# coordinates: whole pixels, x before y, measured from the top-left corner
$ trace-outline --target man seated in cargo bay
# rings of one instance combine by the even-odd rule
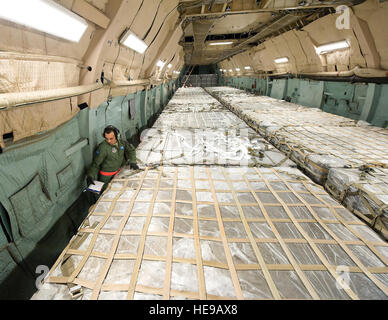
[[[87,181],[88,185],[92,184],[94,179],[105,183],[103,190],[107,185],[120,170],[122,166],[128,163],[130,164],[130,168],[135,170],[139,169],[136,163],[136,151],[133,145],[129,143],[124,139],[121,139],[120,134],[118,129],[110,125],[105,128],[103,133],[104,141],[97,147],[93,161],[87,171]]]

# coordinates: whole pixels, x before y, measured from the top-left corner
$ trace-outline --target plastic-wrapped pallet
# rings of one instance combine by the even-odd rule
[[[257,127],[267,126],[307,126],[311,125],[324,126],[357,126],[357,121],[336,115],[323,112],[319,109],[306,107],[276,99],[270,97],[256,96],[249,94],[240,92],[240,90],[236,92],[227,94],[216,91],[215,95],[225,104],[234,110],[233,111],[255,123]],[[205,88],[210,93],[214,92],[214,88]]]
[[[305,127],[282,127],[278,129],[271,127],[272,131],[267,129],[269,141],[286,153],[291,152],[290,158],[308,170],[314,180],[322,184],[327,177],[328,170],[332,168],[373,166],[384,167],[388,165],[388,136],[381,134],[381,130],[374,130],[373,127],[329,127],[307,126]]]
[[[351,179],[355,183],[360,182],[357,169],[352,170],[348,168],[361,168],[376,167],[376,170],[382,170],[388,166],[388,130],[372,126],[362,121],[356,121],[310,108],[304,107],[267,97],[255,97],[236,89],[212,88],[205,89],[243,119],[253,128],[305,170],[309,177],[321,185],[331,186],[338,199],[344,200],[347,206],[357,214],[362,216],[369,224],[386,235],[387,220],[383,213],[386,209],[386,195],[371,187],[367,184],[352,185],[348,191],[346,199],[342,199],[336,191],[346,187],[341,184],[347,179]],[[220,94],[224,89],[227,94]],[[354,195],[356,191],[358,195]]]
[[[285,155],[256,134],[253,130],[248,127],[236,130],[230,129],[198,129],[194,130],[186,129],[174,129],[164,130],[154,127],[146,132],[142,137],[142,141],[137,149],[137,158],[141,164],[150,166],[159,165],[178,165],[211,164],[240,166],[258,166],[262,167],[283,166],[296,166]]]
[[[205,128],[226,128],[230,129],[245,128],[249,128],[241,119],[231,112],[224,109],[223,112],[215,112],[211,111],[205,112],[184,112],[166,113],[162,113],[159,118],[155,122],[153,127],[162,129],[171,128],[192,128],[196,129]]]
[[[289,155],[291,159],[307,170],[312,179],[321,184],[325,183],[329,168],[336,168],[368,166],[377,166],[384,167],[388,165],[388,130],[366,125],[362,122],[358,122],[312,108],[308,108],[266,97],[255,97],[246,93],[242,93],[238,90],[230,90],[227,95],[221,95],[221,88],[205,88],[209,92],[213,92],[226,105],[279,149]],[[256,99],[258,105],[262,99],[267,102],[256,111],[254,102],[249,108],[249,112],[237,104],[242,101],[248,97],[252,100]],[[268,107],[267,101],[272,101],[273,108]]]
[[[331,169],[329,172],[326,187],[334,197],[341,201],[344,205],[370,225],[374,229],[379,232],[388,240],[388,169],[374,168],[365,170],[353,169]]]
[[[295,168],[235,168],[187,166],[150,168],[134,174],[129,168],[124,168],[112,182],[91,211],[73,239],[59,257],[47,276],[41,289],[34,295],[33,299],[71,299],[69,287],[79,286],[78,300],[102,299],[388,299],[388,244],[360,220],[331,198],[323,188],[315,184]],[[348,281],[342,281],[344,270],[348,276]]]
[[[295,107],[291,108],[272,106],[271,108],[257,104],[257,107],[253,106],[250,112],[245,111],[243,106],[236,106],[243,109],[242,112],[246,113],[246,115],[256,122],[260,128],[262,122],[267,125],[278,126],[312,126],[312,125],[325,127],[326,126],[356,126],[357,122],[353,120],[324,112],[317,108]]]
[[[220,111],[225,111],[225,109],[220,102],[208,94],[201,88],[179,88],[168,104],[165,108],[163,112],[165,113],[172,112],[170,113],[179,112],[197,112]]]
[[[186,104],[182,104],[173,102],[171,102],[167,105],[163,111],[163,113],[189,112],[224,112],[226,111],[224,107],[217,101],[215,102],[197,103],[187,102]]]

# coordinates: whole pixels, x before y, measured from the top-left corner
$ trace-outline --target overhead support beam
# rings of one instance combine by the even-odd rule
[[[94,23],[104,29],[106,29],[110,23],[110,19],[99,10],[86,1],[84,0],[75,0],[72,5],[71,10],[86,19]]]
[[[213,5],[215,1],[216,0],[211,0],[210,5],[209,3],[208,11],[211,12]]]
[[[198,58],[202,58],[204,55],[205,40],[214,22],[214,21],[210,20],[212,21],[206,20],[208,21],[199,21],[193,22],[194,43],[193,44],[193,54],[191,57],[192,59],[194,55],[200,57]],[[191,63],[194,64],[196,62],[191,60]]]
[[[330,4],[326,4],[306,6],[288,7],[266,8],[255,9],[253,10],[226,11],[198,14],[189,14],[183,15],[183,19],[214,19],[220,16],[231,15],[251,14],[260,13],[276,12],[287,11],[304,11],[313,9],[332,8],[336,7],[342,4],[349,4],[349,1],[338,2]]]
[[[229,57],[245,51],[247,47],[250,43],[255,42],[272,35],[275,31],[288,26],[307,16],[308,14],[303,15],[296,16],[292,15],[285,15],[276,20],[271,22],[265,26],[255,35],[238,44],[231,50],[221,57],[214,63],[217,63]]]
[[[265,27],[260,30],[257,34],[249,38],[236,46],[234,49],[242,48],[243,47],[266,36],[267,36],[276,30],[278,30],[281,28],[296,22],[301,19],[305,17],[307,15],[301,15],[297,16],[291,15],[285,15],[272,22]]]
[[[357,38],[362,52],[365,58],[366,62],[368,68],[376,69],[380,69],[380,56],[376,47],[373,37],[372,33],[370,30],[367,22],[359,18],[353,14],[351,18],[352,20],[352,24],[354,32]]]
[[[227,2],[225,3],[224,3],[223,7],[221,11],[221,12],[225,12],[228,4]]]
[[[149,78],[151,74],[151,73],[154,69],[158,59],[163,56],[166,51],[172,46],[173,46],[174,41],[178,41],[178,39],[182,36],[183,32],[182,25],[183,21],[178,21],[175,25],[173,29],[174,30],[171,35],[171,36],[166,37],[166,38],[159,48],[154,58],[145,72],[145,78]]]
[[[273,1],[271,0],[262,0],[260,4],[260,7],[263,8],[268,8],[269,4]]]
[[[205,5],[202,5],[201,12],[201,14],[204,14],[205,10]]]

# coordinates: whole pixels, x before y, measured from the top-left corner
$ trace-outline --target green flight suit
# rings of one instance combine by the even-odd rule
[[[104,188],[105,189],[108,183],[112,180],[114,176],[106,176],[99,174],[100,170],[106,172],[114,172],[118,170],[128,162],[131,163],[136,163],[136,151],[133,145],[123,140],[118,140],[118,143],[115,145],[111,145],[104,140],[98,147],[96,150],[94,159],[87,171],[87,175],[93,179],[93,180],[97,180],[105,183]]]

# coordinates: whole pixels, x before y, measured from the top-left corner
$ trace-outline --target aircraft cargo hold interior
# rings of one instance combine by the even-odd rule
[[[388,300],[388,48],[384,29],[387,25],[388,3],[380,0],[313,1],[244,0],[12,0],[0,4],[0,256],[0,300],[233,300]]]

